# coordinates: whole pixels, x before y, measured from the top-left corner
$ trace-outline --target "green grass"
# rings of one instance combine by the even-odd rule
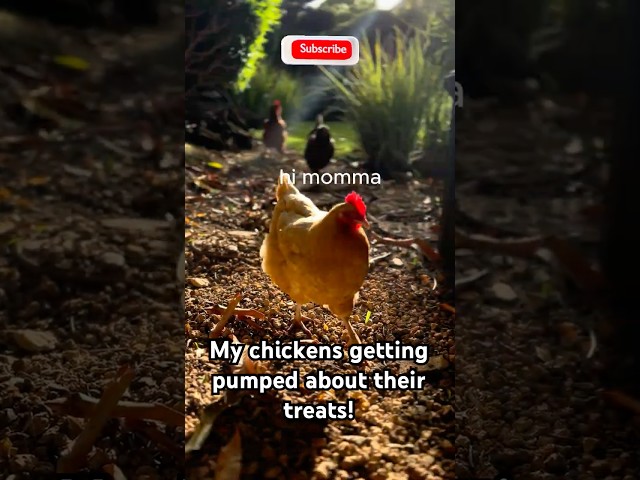
[[[357,133],[351,125],[345,122],[334,122],[328,123],[333,138],[335,142],[335,152],[334,157],[341,158],[351,154],[354,150],[359,149]],[[303,155],[306,144],[308,134],[315,127],[315,122],[301,122],[293,125],[289,129],[289,135],[287,143],[288,148]]]
[[[333,138],[335,142],[335,158],[342,158],[347,156],[359,148],[358,136],[353,126],[345,122],[327,122]],[[288,132],[287,149],[303,155],[308,135],[315,125],[315,122],[299,122],[288,126]],[[262,133],[259,129],[254,132],[255,138],[260,138]]]

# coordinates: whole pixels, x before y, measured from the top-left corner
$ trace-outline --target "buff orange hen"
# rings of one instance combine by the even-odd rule
[[[309,330],[302,323],[306,318],[302,316],[301,305],[311,302],[328,307],[330,311],[341,319],[349,337],[349,345],[361,342],[349,320],[362,285],[369,269],[369,242],[362,226],[368,226],[365,203],[357,193],[353,192],[346,196],[345,201],[336,205],[327,212],[320,209],[291,183],[288,175],[281,174],[276,190],[276,202],[270,226],[270,230],[261,247],[262,267],[276,285],[293,299],[296,304],[294,324],[310,334]]]

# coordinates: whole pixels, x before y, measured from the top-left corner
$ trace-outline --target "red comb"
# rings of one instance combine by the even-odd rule
[[[273,101],[273,105],[276,106],[280,106],[281,104],[281,102],[280,101],[276,99],[276,100]]]
[[[361,196],[354,191],[350,192],[345,198],[345,202],[353,205],[361,216],[364,217],[366,213],[366,206]]]

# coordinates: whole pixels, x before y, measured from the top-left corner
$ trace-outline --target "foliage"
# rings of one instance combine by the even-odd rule
[[[360,62],[344,74],[320,67],[337,90],[344,103],[347,120],[351,122],[358,134],[359,140],[373,170],[385,173],[409,169],[409,156],[423,135],[426,120],[431,127],[445,128],[441,114],[450,101],[442,85],[444,74],[443,67],[430,61],[426,55],[431,39],[429,29],[425,31],[412,31],[405,35],[397,29],[393,44],[383,46],[379,34],[373,44],[366,39],[361,43]]]
[[[281,0],[250,0],[246,1],[232,0],[187,0],[185,14],[187,44],[185,52],[185,71],[187,92],[192,91],[195,86],[202,85],[227,88],[234,85],[239,92],[245,89],[255,74],[265,54],[265,45],[268,34],[279,23],[281,15]]]
[[[303,96],[303,91],[301,83],[297,78],[285,71],[272,67],[267,63],[262,63],[258,68],[251,80],[249,86],[242,91],[236,93],[236,100],[239,105],[252,112],[266,112],[269,106],[276,99],[282,103],[285,119],[287,114],[296,110],[300,107]]]
[[[254,77],[262,60],[265,56],[265,48],[269,32],[279,24],[282,15],[281,8],[282,0],[248,0],[253,12],[257,17],[257,31],[254,39],[248,49],[246,61],[238,77],[236,84],[236,89],[241,92],[246,88]]]
[[[185,29],[186,37],[185,60],[185,84],[187,95],[194,93],[197,86],[204,85],[215,88],[226,87],[236,79],[244,63],[245,58],[246,45],[252,42],[255,30],[256,18],[251,13],[250,6],[245,2],[222,0],[187,0],[185,7]]]

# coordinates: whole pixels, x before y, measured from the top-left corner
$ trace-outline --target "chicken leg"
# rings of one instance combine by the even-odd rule
[[[349,339],[346,345],[348,349],[351,345],[357,344],[361,344],[362,343],[359,337],[355,331],[349,320],[349,316],[341,317],[341,320],[344,326],[347,331]]]

